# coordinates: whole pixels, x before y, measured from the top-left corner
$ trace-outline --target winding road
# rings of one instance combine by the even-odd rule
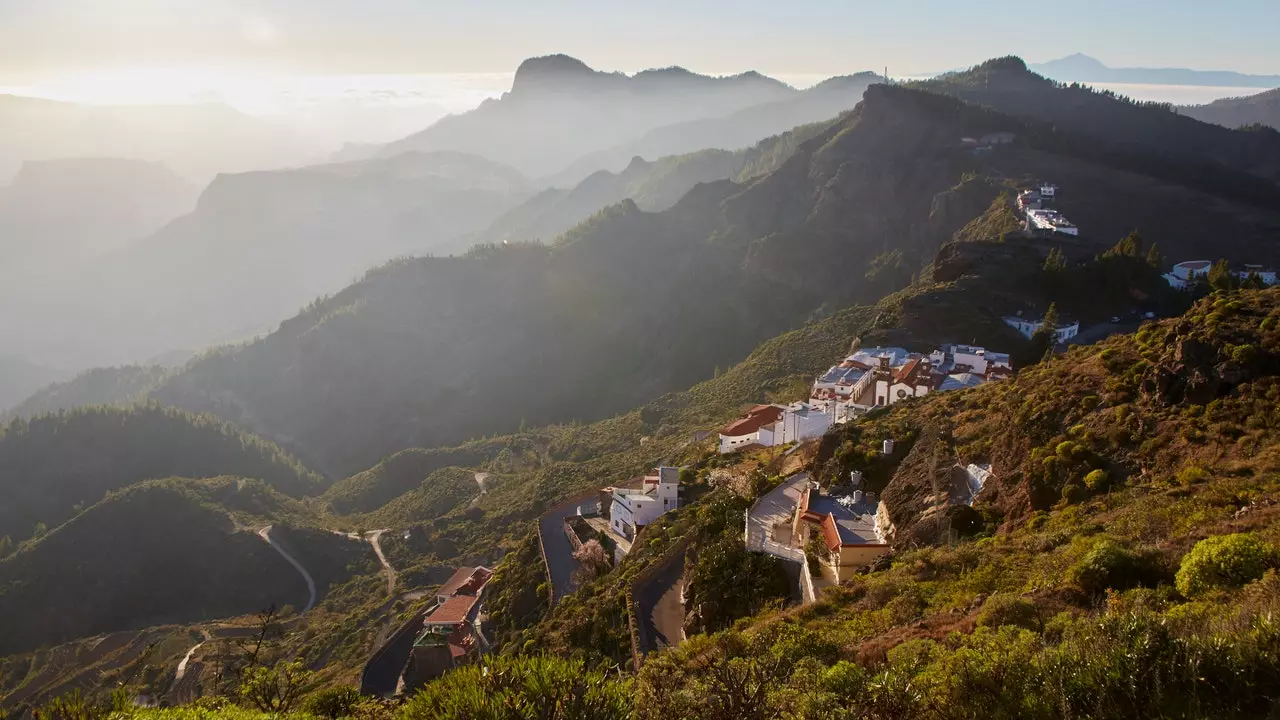
[[[303,577],[308,587],[309,597],[307,604],[300,614],[308,612],[315,606],[317,599],[317,589],[314,579],[301,563],[300,563],[270,537],[270,532],[273,526],[269,525],[259,531],[258,535],[291,564]]]
[[[386,574],[388,586],[388,594],[393,596],[395,591],[396,573],[385,557],[380,543],[382,534],[392,531],[388,529],[380,529],[369,532],[366,536]]]

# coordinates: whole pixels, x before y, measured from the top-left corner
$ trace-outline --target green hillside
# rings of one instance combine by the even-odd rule
[[[1200,256],[1204,237],[1215,236],[1215,253],[1235,262],[1271,262],[1280,213],[1242,192],[1262,181],[1230,169],[1220,189],[1197,158],[1164,157],[1156,176],[1117,164],[1107,144],[919,90],[876,85],[858,108],[799,146],[775,170],[743,185],[725,181],[700,185],[664,213],[645,213],[632,201],[609,207],[547,247],[519,245],[478,248],[464,257],[409,259],[378,268],[358,283],[316,304],[259,342],[197,360],[153,394],[164,403],[218,415],[276,440],[328,475],[351,475],[407,447],[441,447],[519,428],[609,416],[710,377],[740,360],[761,341],[837,308],[876,300],[909,284],[944,245],[1007,192],[1048,177],[1064,188],[1057,206],[1083,229],[1072,252],[1085,257],[1104,252],[1135,227],[1173,260]],[[961,138],[1010,131],[1018,140],[987,153],[971,153]]]
[[[278,447],[215,419],[151,404],[124,408],[94,407],[12,421],[0,430],[0,492],[6,500],[0,507],[0,539],[7,536],[17,543],[60,524],[78,512],[100,501],[106,494],[143,480],[170,476],[207,477],[229,474],[263,480],[280,492],[297,497],[321,492],[324,481]]]
[[[15,404],[0,416],[6,422],[18,417],[29,417],[82,407],[102,405],[126,405],[145,400],[146,394],[156,387],[170,372],[163,367],[135,365],[109,368],[97,368],[89,370],[68,381],[55,383],[42,388],[19,403]]]
[[[135,484],[111,495],[40,538],[27,543],[0,563],[0,613],[6,617],[6,633],[0,637],[0,655],[95,634],[173,623],[187,623],[257,612],[272,604],[303,609],[309,596],[303,577],[256,534],[264,526],[290,518],[305,523],[310,515],[303,505],[281,495],[259,480],[219,478],[202,481],[167,479]],[[298,559],[313,572],[320,593],[351,576],[351,569],[373,560],[367,546],[330,534],[282,530],[281,540],[298,549]]]

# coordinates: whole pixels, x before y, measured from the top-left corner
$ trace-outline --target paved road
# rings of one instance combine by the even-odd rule
[[[545,551],[553,587],[552,604],[575,591],[577,587],[573,580],[573,574],[580,564],[572,558],[573,550],[563,528],[563,520],[581,513],[596,512],[597,500],[588,500],[562,504],[545,513],[539,520],[539,530]]]
[[[649,582],[636,589],[636,601],[638,606],[638,618],[645,626],[641,634],[641,652],[647,654],[660,648],[677,645],[685,639],[683,626],[685,611],[683,601],[685,554],[681,553],[678,558]]]
[[[309,597],[308,602],[300,614],[308,612],[315,606],[317,599],[317,588],[314,580],[308,571],[293,557],[269,536],[272,526],[268,525],[259,531],[258,535],[291,564],[303,577],[308,587]]]
[[[809,473],[801,472],[787,478],[779,486],[762,497],[753,507],[748,517],[746,539],[747,549],[767,553],[792,560],[800,560],[803,556],[803,551],[797,548],[792,548],[784,543],[790,539],[789,525],[805,484],[810,480]],[[782,537],[770,538],[770,528],[788,526]]]
[[[387,577],[389,595],[394,595],[397,574],[387,560],[383,552],[380,544],[381,536],[385,533],[391,531],[388,529],[380,529],[372,531],[367,534],[367,538],[384,570]]]

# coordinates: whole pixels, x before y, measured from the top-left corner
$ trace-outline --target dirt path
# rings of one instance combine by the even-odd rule
[[[203,639],[190,648],[178,665],[175,675],[175,684],[182,679],[185,674],[188,664],[194,653],[206,642],[212,639],[208,631],[201,629],[200,632]]]
[[[469,507],[475,507],[479,502],[481,498],[487,494],[487,487],[486,483],[487,479],[490,475],[490,473],[480,472],[474,472],[474,479],[479,489],[479,493],[471,502]]]
[[[291,564],[303,577],[308,587],[309,597],[308,602],[300,614],[308,612],[315,606],[317,599],[317,589],[314,579],[302,565],[269,536],[272,526],[268,525],[259,531],[258,535]]]
[[[382,550],[380,542],[383,534],[391,531],[388,529],[380,529],[369,532],[366,536],[386,574],[388,587],[388,594],[393,596],[395,592],[396,573],[387,560]]]

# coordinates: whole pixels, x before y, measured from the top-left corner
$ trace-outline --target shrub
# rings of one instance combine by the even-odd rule
[[[1185,486],[1207,481],[1211,477],[1208,471],[1201,467],[1194,465],[1188,465],[1181,470],[1177,475],[1177,482]]]
[[[352,716],[362,697],[357,689],[347,686],[333,686],[321,690],[308,697],[302,706],[305,712],[314,716],[333,719]]]
[[[401,716],[405,720],[500,720],[530,718],[555,718],[559,720],[625,720],[631,718],[634,704],[632,682],[626,679],[613,679],[598,671],[589,669],[584,664],[557,657],[522,658],[499,656],[487,658],[483,663],[459,668],[428,684],[404,706]]]
[[[1266,570],[1275,564],[1276,549],[1252,534],[1234,534],[1211,537],[1200,541],[1183,559],[1176,577],[1176,586],[1183,595],[1190,598],[1212,590],[1239,587],[1263,576]]]
[[[1084,490],[1080,485],[1073,483],[1069,483],[1063,487],[1061,494],[1062,502],[1068,505],[1076,504],[1081,502],[1086,499],[1086,494]]]
[[[1091,491],[1098,491],[1105,490],[1109,484],[1109,475],[1105,470],[1095,469],[1087,474],[1084,479],[1085,486]]]
[[[1122,590],[1138,584],[1144,568],[1142,562],[1133,552],[1111,540],[1103,538],[1068,570],[1068,579],[1090,595],[1099,595],[1108,589]]]
[[[990,597],[983,605],[977,619],[978,626],[992,627],[1012,626],[1037,631],[1041,630],[1042,622],[1038,608],[1032,601],[1014,595],[998,593]]]

